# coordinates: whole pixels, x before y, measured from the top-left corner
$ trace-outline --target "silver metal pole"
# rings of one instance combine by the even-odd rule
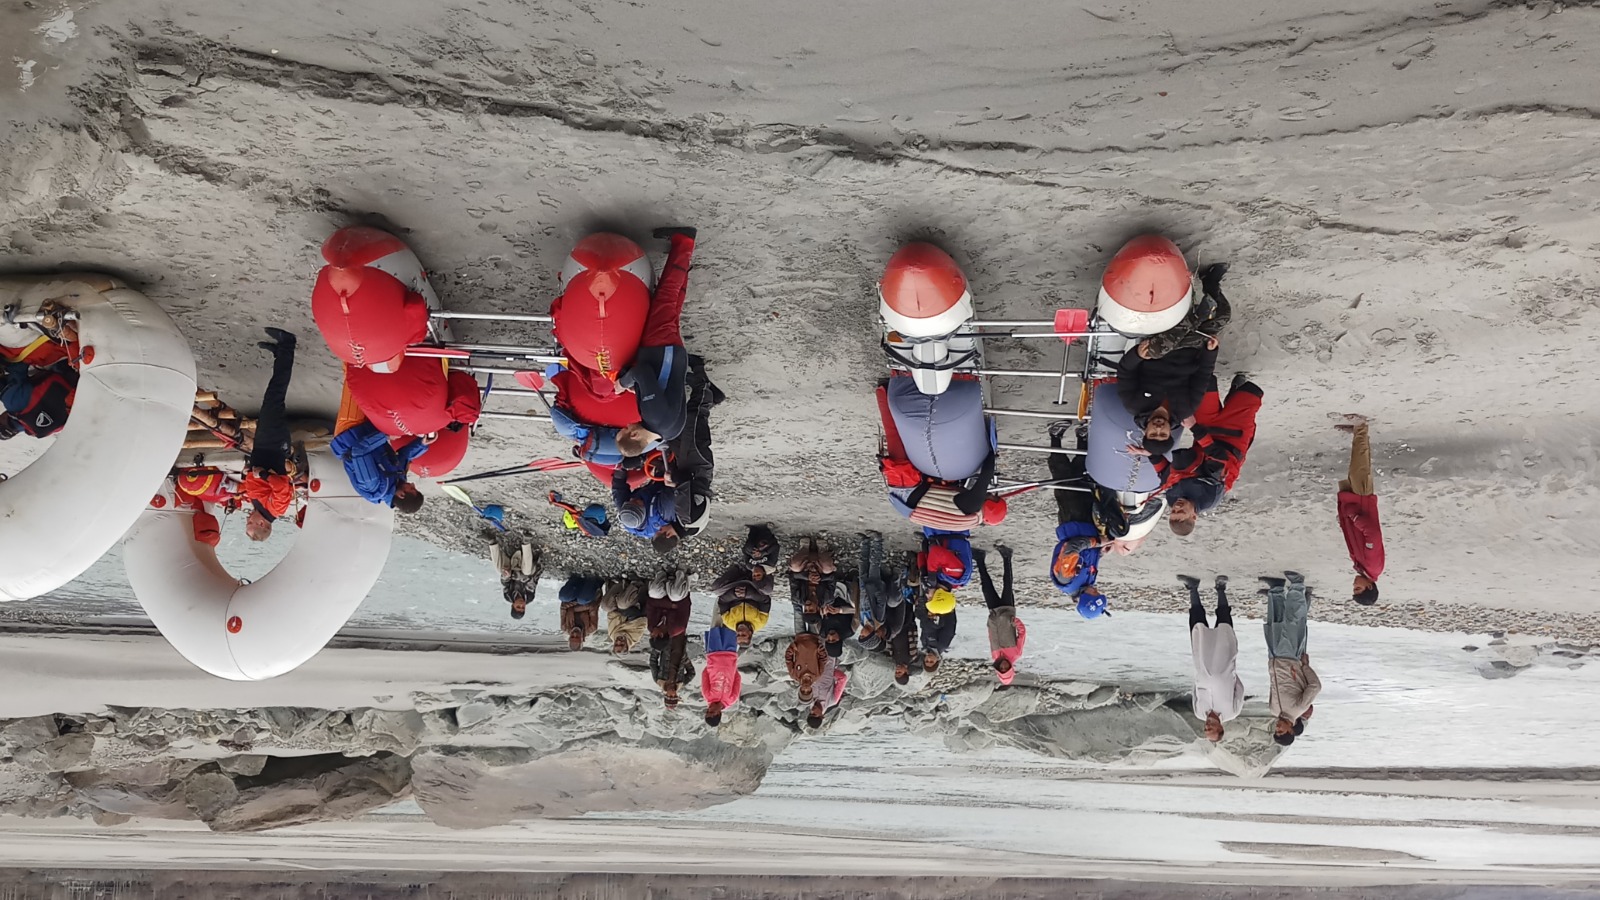
[[[1028,483],[998,484],[991,488],[991,492],[1003,492],[1017,490],[1023,488],[1037,488],[1071,492],[1092,493],[1092,489],[1078,486],[1046,484],[1034,482]]]
[[[549,421],[551,416],[534,413],[520,413],[493,411],[483,411],[479,414],[481,419],[531,420]]]
[[[1057,374],[1049,372],[1040,372],[1025,370],[991,369],[983,369],[957,369],[952,371],[963,374],[973,374],[981,376],[1013,377],[1058,378]],[[895,363],[891,363],[887,365],[891,370],[900,371],[913,371],[913,367]]]
[[[1047,447],[1007,443],[998,443],[996,449],[1067,455],[1072,456],[1087,456],[1087,451],[1063,448]]]
[[[1063,361],[1059,372],[1058,393],[1057,406],[1064,405],[1067,379],[1072,376],[1069,370],[1071,351],[1071,345],[1063,345]]]
[[[970,320],[964,324],[969,327],[1050,327],[1055,325],[1055,320]]]
[[[457,320],[498,321],[517,322],[550,323],[554,320],[548,315],[500,313],[480,313],[445,311],[430,311],[430,318]]]
[[[478,365],[465,363],[457,365],[453,364],[452,369],[475,374],[491,374],[498,375],[502,374],[514,376],[521,372],[534,370]]]
[[[984,413],[994,415],[1003,415],[1023,417],[1078,421],[1082,418],[1076,414],[1065,414],[1057,412],[1044,412],[998,408],[985,408]]]
[[[1049,378],[1058,378],[1058,374],[1047,372],[1041,372],[1022,370],[991,370],[979,369],[976,374],[987,376],[1022,377]]]
[[[509,354],[519,356],[541,356],[556,359],[563,358],[554,354],[554,350],[547,348],[536,348],[502,345],[479,344],[456,342],[447,342],[442,345],[445,349],[460,350],[471,353],[494,354]]]
[[[1058,339],[1079,338],[1090,338],[1100,333],[1094,332],[1049,332],[1033,333],[996,332],[979,335],[957,335],[962,336],[1000,337],[1021,339],[1028,338],[1054,338]]]

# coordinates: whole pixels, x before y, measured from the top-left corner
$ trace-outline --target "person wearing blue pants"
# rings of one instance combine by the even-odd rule
[[[559,590],[560,610],[560,627],[568,636],[570,650],[580,650],[587,637],[597,631],[599,622],[599,597],[604,583],[602,579],[596,576],[573,574]]]

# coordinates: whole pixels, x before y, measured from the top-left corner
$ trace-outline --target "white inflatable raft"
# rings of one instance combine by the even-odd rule
[[[196,377],[191,350],[171,319],[154,302],[110,276],[90,274],[0,278],[0,307],[16,304],[21,316],[35,315],[45,301],[53,300],[76,311],[83,361],[74,404],[66,423],[42,456],[0,485],[0,601],[26,600],[55,590],[82,574],[120,539],[160,487],[182,449],[194,400]],[[17,326],[1,326],[22,337]]]
[[[303,526],[290,552],[265,577],[245,585],[225,571],[211,547],[193,540],[193,511],[174,506],[169,485],[157,506],[151,504],[128,535],[122,552],[133,593],[158,629],[179,653],[207,673],[233,680],[263,680],[287,673],[314,657],[349,619],[378,579],[388,557],[394,521],[391,507],[366,501],[352,487],[340,461],[325,451],[308,452],[310,488]]]

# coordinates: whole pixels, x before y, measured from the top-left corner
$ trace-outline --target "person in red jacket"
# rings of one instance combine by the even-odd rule
[[[1370,442],[1366,417],[1347,413],[1344,421],[1334,427],[1353,436],[1347,479],[1340,481],[1337,503],[1339,521],[1355,571],[1352,600],[1361,605],[1375,605],[1379,595],[1377,584],[1385,565],[1384,549],[1372,472]]]

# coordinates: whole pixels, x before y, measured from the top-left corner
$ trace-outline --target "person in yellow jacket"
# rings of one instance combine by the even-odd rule
[[[771,572],[761,565],[747,567],[743,564],[735,564],[723,572],[709,590],[718,597],[717,611],[723,625],[735,631],[739,648],[748,648],[754,633],[766,626],[770,616],[774,578]]]
[[[770,618],[770,599],[767,599],[769,609],[764,610],[754,601],[740,601],[721,614],[722,624],[735,632],[737,644],[740,649],[748,648],[755,632],[764,628]]]

